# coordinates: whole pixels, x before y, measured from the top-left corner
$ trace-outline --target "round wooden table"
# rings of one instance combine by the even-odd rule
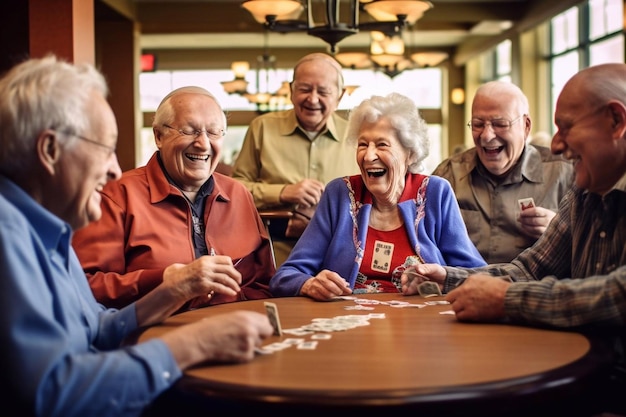
[[[297,329],[318,319],[350,315],[384,314],[384,318],[369,318],[369,324],[344,331],[329,332],[331,339],[319,340],[314,350],[302,350],[294,346],[269,354],[261,354],[248,364],[209,364],[188,370],[176,386],[177,390],[206,401],[208,411],[214,399],[256,412],[264,409],[273,412],[306,410],[320,412],[345,410],[377,413],[385,411],[415,415],[530,415],[561,415],[587,415],[585,396],[590,396],[607,369],[608,360],[602,348],[596,346],[585,336],[578,333],[499,324],[471,324],[458,322],[448,305],[427,305],[423,307],[396,307],[384,304],[372,305],[373,310],[348,310],[359,304],[353,300],[317,302],[303,296],[239,302],[186,312],[170,318],[161,325],[147,329],[138,336],[139,341],[155,337],[171,328],[216,314],[241,309],[265,312],[264,300],[277,304],[283,329]],[[400,294],[370,294],[357,297],[387,302],[398,301],[419,304],[443,299],[439,297],[425,299],[419,296],[404,297]],[[295,338],[311,341],[311,335],[284,334],[270,337],[265,345]]]

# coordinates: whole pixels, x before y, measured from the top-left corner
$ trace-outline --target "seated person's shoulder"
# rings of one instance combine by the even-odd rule
[[[424,180],[428,180],[428,186],[427,190],[431,191],[438,190],[444,192],[452,192],[452,188],[450,182],[447,178],[436,175],[435,174],[431,175],[424,175]]]
[[[451,155],[440,163],[435,169],[432,174],[441,177],[449,179],[454,171],[457,175],[460,174],[469,172],[475,166],[476,156],[476,151],[474,147],[462,152]]]
[[[214,179],[219,188],[227,192],[231,191],[236,192],[244,191],[249,194],[249,191],[239,180],[235,179],[228,175],[215,171],[213,174]]]
[[[292,110],[281,110],[283,111],[278,111],[265,113],[255,117],[251,122],[251,124],[256,124],[273,123],[287,119],[291,118]]]

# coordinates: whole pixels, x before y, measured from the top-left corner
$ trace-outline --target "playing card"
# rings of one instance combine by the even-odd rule
[[[282,330],[279,318],[278,311],[276,304],[271,302],[263,302],[268,316],[268,318],[274,329],[274,335],[278,336],[282,336]]]
[[[517,200],[520,207],[520,211],[522,211],[529,208],[535,207],[534,201],[532,197],[528,197],[530,198],[525,198]]]
[[[323,333],[319,334],[315,334],[311,335],[311,339],[318,340],[327,340],[331,338],[332,337],[330,334],[326,333]]]
[[[297,349],[304,350],[312,350],[316,349],[318,342],[316,341],[307,341],[297,345]]]
[[[440,288],[438,284],[432,281],[425,281],[418,285],[418,291],[420,295],[424,297],[437,295],[440,296],[442,295]]]

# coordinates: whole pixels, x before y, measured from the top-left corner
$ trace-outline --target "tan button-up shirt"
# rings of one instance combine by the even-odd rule
[[[298,124],[294,110],[267,113],[256,118],[251,122],[238,157],[234,166],[233,177],[241,182],[252,192],[257,209],[281,207],[279,197],[283,187],[288,184],[293,184],[307,178],[316,179],[326,184],[337,177],[360,173],[356,160],[356,149],[354,145],[346,143],[345,136],[347,121],[335,113],[329,119],[325,130],[314,139],[310,139]]]
[[[433,173],[450,181],[456,195],[470,238],[489,265],[493,263],[509,262],[523,250],[533,245],[536,239],[525,234],[517,220],[520,211],[518,199],[532,197],[536,206],[542,207],[556,212],[559,204],[566,192],[571,188],[574,176],[572,164],[560,156],[553,155],[548,148],[527,145],[518,163],[506,177],[497,183],[492,180],[477,156],[475,147],[453,156],[442,162]]]

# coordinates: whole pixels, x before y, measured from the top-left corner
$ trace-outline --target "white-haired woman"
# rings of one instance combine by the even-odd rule
[[[360,169],[360,175],[338,178],[328,184],[313,218],[287,259],[270,281],[270,290],[274,296],[308,296],[317,300],[327,300],[335,296],[364,292],[400,292],[399,282],[392,280],[393,271],[415,262],[474,267],[486,264],[469,238],[454,194],[448,182],[438,177],[420,174],[422,163],[428,154],[429,143],[426,124],[412,100],[400,94],[393,93],[384,97],[374,96],[364,101],[351,112],[347,135],[348,139],[356,144],[356,159]]]

